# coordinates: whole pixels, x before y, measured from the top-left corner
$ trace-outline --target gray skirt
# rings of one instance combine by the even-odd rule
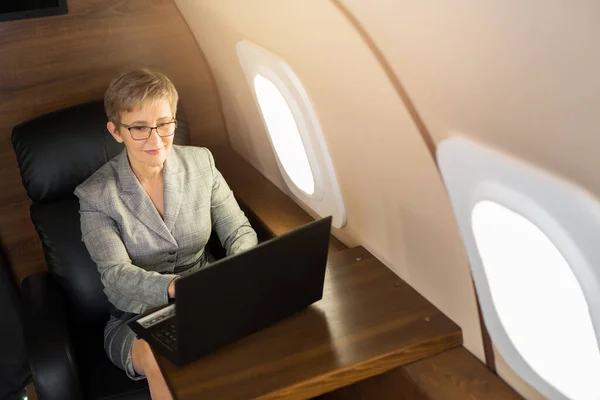
[[[145,376],[137,374],[133,366],[132,357],[132,346],[136,335],[127,323],[139,314],[131,313],[118,312],[111,316],[104,330],[104,344],[105,350],[111,362],[119,368],[125,371],[128,377],[133,380],[138,380],[145,379]],[[205,267],[214,260],[211,255],[205,252],[203,256],[193,263],[181,266],[175,268],[174,273],[180,275],[186,275]]]
[[[135,380],[143,379],[146,377],[136,373],[132,361],[132,346],[136,335],[127,324],[128,321],[137,316],[137,314],[131,313],[125,313],[119,318],[111,315],[104,332],[104,344],[106,353],[113,364],[124,370],[129,378]]]

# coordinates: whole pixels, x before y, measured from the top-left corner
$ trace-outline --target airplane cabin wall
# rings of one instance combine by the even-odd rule
[[[390,83],[380,65],[351,24],[331,3],[318,0],[289,0],[276,2],[268,0],[175,0],[205,54],[214,74],[222,100],[230,141],[233,148],[284,191],[288,193],[278,168],[260,114],[237,57],[235,44],[242,39],[247,39],[278,55],[291,66],[304,86],[317,113],[336,172],[347,214],[347,226],[334,232],[336,236],[349,245],[362,244],[463,328],[465,347],[483,360],[483,349],[474,291],[466,257],[448,199],[434,161],[407,110]]]
[[[506,1],[444,0],[411,1],[361,0],[341,0],[373,38],[404,86],[436,142],[452,135],[467,136],[525,160],[577,184],[596,196],[600,196],[600,160],[598,156],[600,115],[600,50],[598,46],[600,3],[593,0],[571,2],[560,0]],[[543,398],[513,372],[496,353],[497,370],[500,376],[529,399]]]

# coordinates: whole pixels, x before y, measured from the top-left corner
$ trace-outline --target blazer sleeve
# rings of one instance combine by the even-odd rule
[[[168,274],[163,274],[153,271],[147,271],[132,264],[126,248],[120,236],[118,227],[114,220],[95,206],[91,196],[80,187],[74,193],[79,197],[82,238],[92,259],[96,264],[109,301],[118,309],[125,312],[140,313],[151,307],[159,306],[168,302],[168,287],[170,283],[178,275]]]
[[[255,246],[258,242],[256,233],[250,224],[247,218],[239,206],[231,190],[221,174],[215,167],[214,158],[208,149],[204,149],[207,151],[213,176],[213,183],[211,197],[211,212],[212,226],[216,231],[222,245],[226,250],[227,256],[233,255],[246,250]]]

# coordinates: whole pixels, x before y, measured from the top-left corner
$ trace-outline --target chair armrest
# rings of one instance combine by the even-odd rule
[[[63,291],[52,276],[47,272],[32,274],[23,280],[21,290],[23,309],[24,334],[30,367],[36,390],[41,400],[73,400],[82,398],[78,377],[78,370],[75,360],[67,318],[65,296]]]

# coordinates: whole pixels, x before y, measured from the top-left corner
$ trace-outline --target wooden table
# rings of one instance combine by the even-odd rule
[[[318,400],[449,400],[526,400],[505,382],[491,371],[478,359],[462,346],[461,346],[436,355],[361,381],[321,396]]]
[[[177,367],[157,353],[157,359],[176,400],[199,399],[302,399],[316,396],[398,367],[439,353],[462,344],[462,334],[459,327],[393,273],[361,246],[329,255],[323,299],[301,312],[184,367]]]

